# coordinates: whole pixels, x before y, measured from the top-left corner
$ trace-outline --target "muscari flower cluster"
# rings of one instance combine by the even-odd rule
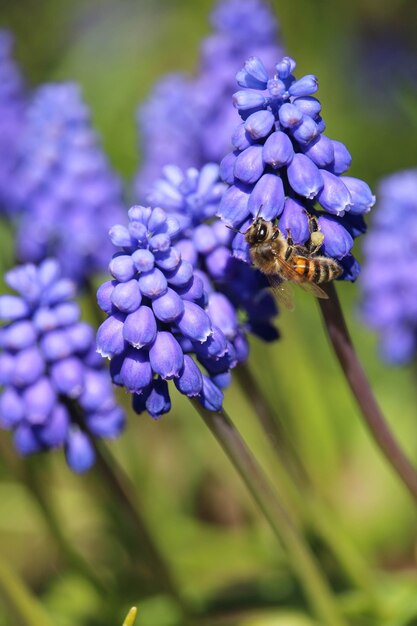
[[[17,149],[24,120],[26,105],[26,95],[21,74],[12,56],[13,44],[13,39],[10,33],[4,30],[0,30],[0,213],[10,214],[14,208],[13,197],[11,191],[11,182],[16,165]]]
[[[181,230],[178,221],[160,208],[136,206],[129,209],[129,226],[115,225],[110,232],[111,241],[120,250],[114,254],[108,268],[113,278],[99,288],[97,296],[99,306],[109,315],[97,332],[97,348],[101,355],[111,359],[110,372],[114,383],[124,387],[133,394],[133,408],[138,414],[145,410],[156,419],[171,409],[168,381],[173,379],[176,387],[182,394],[199,399],[203,406],[210,410],[221,409],[223,395],[221,389],[229,381],[228,372],[236,363],[236,350],[221,329],[213,323],[205,309],[207,302],[203,279],[195,273],[191,263],[183,259],[174,243]],[[206,369],[205,374],[198,365]]]
[[[362,298],[361,313],[367,324],[378,332],[382,356],[388,362],[395,364],[407,363],[416,356],[417,346],[417,169],[396,173],[382,180],[378,188],[378,210],[375,212],[371,228],[364,243],[364,260],[361,278]]]
[[[27,121],[20,145],[17,171],[12,182],[16,201],[21,212],[17,239],[18,257],[25,262],[37,262],[48,256],[57,257],[65,275],[82,284],[93,272],[105,271],[111,252],[111,247],[107,233],[111,225],[118,221],[123,221],[125,212],[122,202],[120,181],[111,170],[91,124],[89,110],[82,100],[79,86],[72,83],[42,85],[35,95],[28,111]]]
[[[135,182],[136,196],[141,199],[148,193],[153,182],[161,176],[162,167],[172,163],[183,169],[193,166],[199,168],[211,161],[218,162],[230,147],[230,135],[238,119],[236,112],[230,105],[230,99],[235,89],[234,77],[238,69],[249,55],[255,54],[263,58],[268,68],[273,69],[275,60],[283,53],[276,42],[278,28],[275,18],[267,4],[260,0],[221,0],[212,13],[213,33],[203,41],[198,72],[195,78],[178,74],[169,75],[158,82],[147,102],[138,108],[137,121],[143,162]]]
[[[173,165],[164,167],[162,177],[154,183],[152,190],[148,196],[149,201],[161,207],[176,218],[181,226],[181,233],[176,246],[181,252],[182,258],[190,262],[199,276],[203,278],[208,296],[207,310],[214,324],[222,329],[235,348],[238,362],[244,362],[248,354],[247,331],[267,340],[277,339],[278,334],[272,322],[277,312],[274,300],[267,288],[265,277],[257,270],[233,257],[231,245],[234,234],[215,215],[227,186],[219,180],[219,166],[211,162],[202,167],[200,171],[194,168],[184,171]]]
[[[102,367],[103,361],[96,352],[94,329],[80,320],[79,305],[74,301],[75,283],[62,277],[57,261],[47,258],[38,267],[32,264],[21,265],[6,273],[6,284],[20,295],[4,295],[0,297],[0,320],[6,323],[0,327],[0,383],[3,388],[0,397],[0,427],[13,431],[14,444],[20,453],[27,454],[64,446],[68,465],[75,471],[82,473],[94,463],[94,451],[91,441],[92,437],[114,437],[122,430],[124,419],[123,412],[116,404],[108,374]]]
[[[363,180],[343,175],[350,166],[351,157],[345,145],[324,135],[325,124],[321,116],[321,104],[313,95],[319,89],[316,76],[307,75],[297,80],[293,74],[296,64],[290,57],[284,57],[276,66],[274,75],[270,78],[261,59],[251,56],[237,75],[237,82],[242,89],[233,95],[234,104],[242,119],[232,135],[233,150],[221,162],[221,176],[230,186],[223,196],[218,214],[229,225],[243,232],[251,225],[254,216],[260,215],[268,220],[279,219],[279,227],[285,234],[289,228],[295,243],[305,244],[309,236],[308,213],[316,216],[325,240],[320,253],[338,260],[344,271],[340,279],[355,280],[360,272],[359,265],[351,253],[354,238],[366,230],[363,215],[371,209],[375,200],[368,185]],[[237,234],[232,243],[235,256],[249,262],[249,250],[243,234]]]

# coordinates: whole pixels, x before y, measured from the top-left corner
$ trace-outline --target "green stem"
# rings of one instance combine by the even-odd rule
[[[374,604],[376,595],[373,583],[373,576],[352,541],[343,530],[336,515],[324,501],[317,498],[313,484],[308,471],[298,453],[285,428],[279,425],[279,413],[270,406],[257,380],[248,367],[248,365],[238,368],[238,379],[244,392],[253,405],[260,424],[269,441],[272,432],[275,436],[272,440],[273,448],[276,453],[275,460],[282,471],[286,471],[293,480],[291,495],[312,525],[332,551],[350,579],[359,589],[363,589]]]
[[[330,340],[341,366],[343,372],[360,408],[365,422],[373,438],[386,458],[409,491],[417,503],[417,472],[394,437],[385,418],[378,405],[360,362],[357,356],[347,328],[335,287],[331,283],[325,287],[330,299],[319,301],[326,329]]]
[[[35,460],[27,459],[23,471],[23,479],[28,488],[29,488],[41,510],[51,532],[60,550],[64,555],[68,563],[83,575],[86,579],[90,581],[100,595],[106,594],[108,590],[106,586],[101,579],[97,576],[93,567],[82,555],[75,550],[72,544],[68,539],[58,518],[55,510],[45,486],[46,481],[40,480],[38,466]]]
[[[14,571],[8,566],[7,562],[0,557],[0,593],[16,615],[16,619],[27,626],[53,626],[52,621],[44,610],[41,604]]]
[[[96,468],[100,473],[106,487],[119,505],[134,532],[137,539],[145,553],[145,557],[152,568],[153,575],[160,587],[176,601],[184,616],[185,623],[189,623],[189,609],[178,588],[166,563],[152,537],[142,512],[140,510],[133,488],[127,476],[122,468],[101,442],[92,441],[96,455]]]
[[[345,626],[345,622],[340,613],[334,597],[312,553],[280,501],[273,491],[257,463],[230,419],[224,411],[213,413],[203,408],[197,400],[191,401],[225,452],[245,483],[252,496],[256,502],[277,538],[283,543],[293,568],[303,586],[311,604],[324,626]]]

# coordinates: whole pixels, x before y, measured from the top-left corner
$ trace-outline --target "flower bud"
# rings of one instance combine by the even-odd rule
[[[308,157],[303,154],[297,153],[288,167],[287,172],[289,184],[296,193],[309,199],[313,199],[323,187],[323,179],[321,171],[318,168]]]

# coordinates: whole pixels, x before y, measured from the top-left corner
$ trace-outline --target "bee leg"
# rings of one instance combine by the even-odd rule
[[[290,229],[287,229],[287,248],[285,252],[285,260],[288,261],[292,255],[294,250],[294,242],[291,235]]]
[[[290,247],[294,246],[294,242],[292,237],[291,232],[289,228],[287,228],[287,242]]]
[[[306,246],[310,254],[316,254],[319,250],[323,243],[324,239],[324,235],[319,229],[319,225],[316,217],[311,215],[306,211],[308,218],[308,224],[310,236]]]

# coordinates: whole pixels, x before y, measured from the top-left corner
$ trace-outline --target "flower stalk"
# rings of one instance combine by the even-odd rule
[[[269,524],[274,534],[284,545],[293,568],[300,580],[308,598],[317,615],[321,619],[323,626],[344,626],[345,622],[340,613],[339,608],[325,578],[308,546],[304,541],[292,519],[272,489],[253,456],[230,419],[224,411],[212,412],[205,409],[196,401],[192,400],[193,405],[225,452],[245,483],[247,487]]]
[[[328,284],[325,289],[330,299],[319,301],[324,323],[330,340],[342,368],[343,372],[360,408],[365,422],[376,443],[388,461],[417,503],[417,472],[394,437],[377,403],[351,340],[334,284]]]
[[[188,624],[189,610],[166,563],[152,537],[149,531],[145,520],[139,508],[137,500],[127,477],[115,458],[104,447],[94,442],[96,458],[96,467],[104,481],[104,483],[111,492],[114,499],[119,505],[133,529],[137,539],[143,549],[145,557],[150,565],[154,576],[163,590],[175,600],[182,611],[184,619],[184,624]]]
[[[271,443],[275,453],[275,459],[280,471],[288,476],[289,480],[284,484],[290,488],[291,499],[297,504],[297,510],[302,510],[306,524],[310,523],[322,538],[338,560],[349,578],[354,585],[365,592],[372,605],[376,605],[375,596],[375,591],[370,570],[358,551],[341,527],[340,521],[324,500],[317,496],[316,489],[305,463],[298,453],[286,430],[280,422],[278,414],[272,409],[251,370],[245,364],[236,369],[237,377],[242,389],[252,403],[255,410],[255,414],[267,438]]]

